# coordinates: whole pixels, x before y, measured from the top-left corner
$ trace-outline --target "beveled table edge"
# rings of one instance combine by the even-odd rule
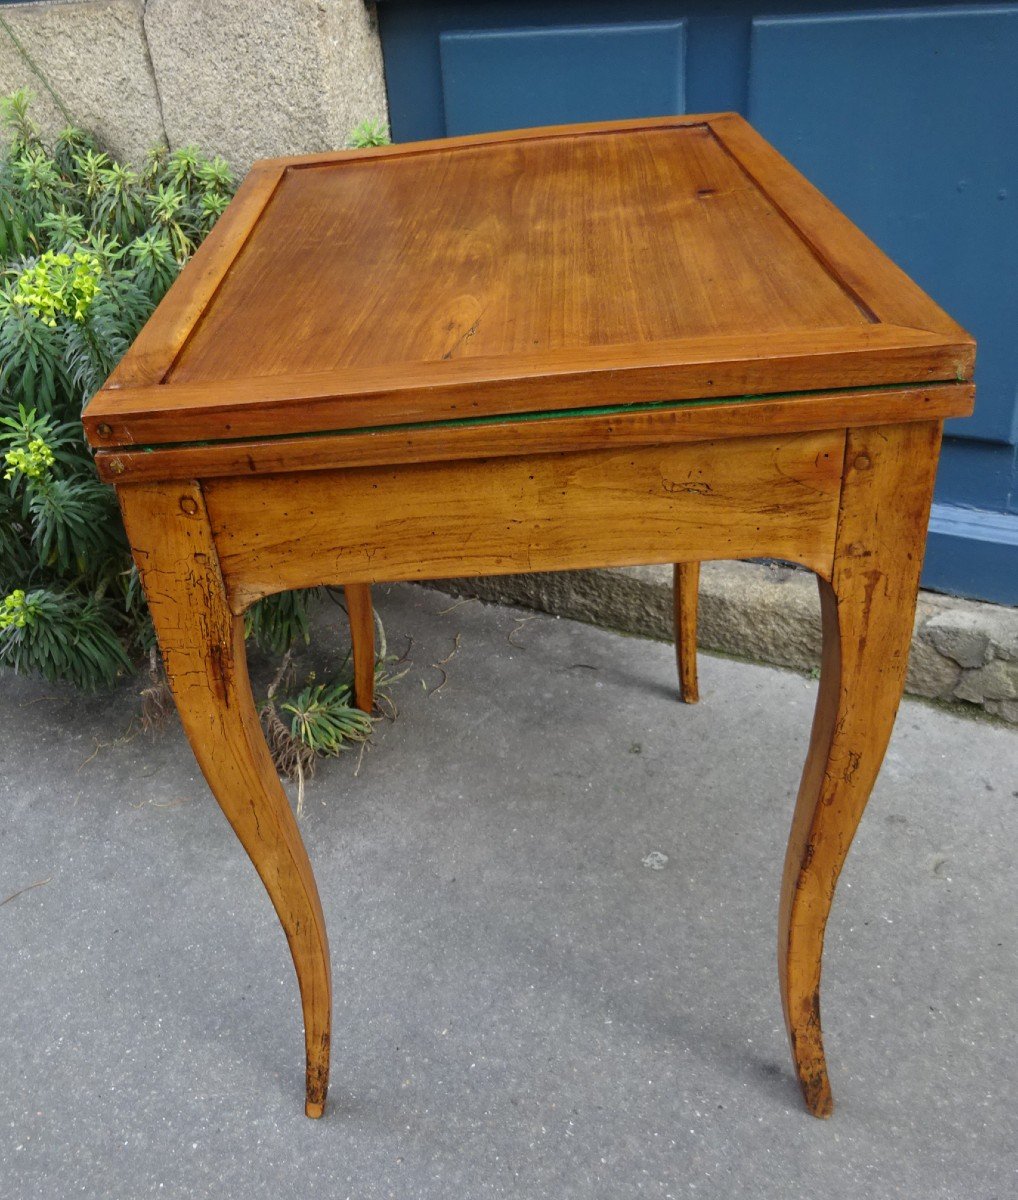
[[[748,437],[867,425],[907,423],[970,415],[974,406],[975,385],[965,382],[912,387],[863,388],[779,396],[744,397],[721,402],[702,401],[624,406],[591,410],[541,414],[535,418],[481,418],[213,443],[136,447],[98,452],[95,459],[100,478],[112,484],[242,476],[252,477],[287,472],[563,452],[567,451]]]
[[[721,113],[548,127],[256,162],[231,205],[178,278],[121,363],[86,408],[83,421],[93,447],[176,441],[183,426],[192,438],[254,437],[380,423],[379,417],[352,411],[351,400],[359,398],[374,406],[395,401],[394,423],[469,415],[452,395],[466,388],[490,395],[475,400],[474,414],[516,411],[515,387],[531,396],[543,388],[547,408],[570,408],[584,402],[568,392],[570,384],[603,390],[592,402],[637,402],[763,392],[971,378],[974,358],[973,339],[736,113]],[[720,335],[635,345],[578,347],[520,359],[502,356],[456,359],[438,363],[397,363],[315,374],[177,384],[164,380],[266,208],[285,173],[291,169],[546,138],[704,125],[801,237],[822,265],[872,317],[871,325],[770,335]],[[614,371],[623,371],[636,394],[609,394]],[[899,356],[913,349],[914,371],[884,362],[891,349]],[[852,358],[851,369],[843,371],[828,356],[840,353]],[[816,362],[816,378],[805,379],[808,362]]]

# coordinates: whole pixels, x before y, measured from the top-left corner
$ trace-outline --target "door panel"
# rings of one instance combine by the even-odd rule
[[[750,57],[749,118],[766,136],[979,340],[976,416],[950,424],[947,432],[956,437],[1009,443],[1015,441],[1018,404],[1018,143],[1013,124],[1018,107],[1018,6],[973,7],[965,9],[754,19]]]
[[[1018,151],[1018,3],[937,5],[927,0],[788,0],[769,6],[757,0],[378,0],[393,136],[402,140],[542,123],[687,111],[741,111],[979,339],[977,413],[968,421],[950,423],[944,445],[924,574],[925,585],[1005,603],[1018,603]]]
[[[503,129],[629,117],[666,115],[685,112],[684,83],[685,41],[684,21],[587,26],[445,32],[440,35],[441,70],[446,132],[450,136]]]

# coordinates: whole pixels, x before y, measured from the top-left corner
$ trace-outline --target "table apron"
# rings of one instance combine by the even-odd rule
[[[798,562],[829,579],[832,566],[842,480],[846,430],[832,430],[799,434],[501,458],[284,473],[255,479],[233,478],[204,481],[202,487],[230,605],[237,614],[264,595],[302,587],[727,558],[772,557]],[[122,490],[180,487],[168,484],[121,485]]]

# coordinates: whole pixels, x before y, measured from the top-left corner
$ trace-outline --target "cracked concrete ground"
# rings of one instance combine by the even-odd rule
[[[0,1194],[7,1200],[100,1197],[536,1198],[729,1197],[1005,1200],[1018,1192],[1016,1012],[1018,1005],[1014,848],[1018,841],[1018,733],[907,701],[841,885],[828,935],[823,1014],[838,1111],[828,1123],[807,1116],[791,1076],[774,975],[775,908],[781,860],[816,684],[793,673],[704,656],[700,706],[676,704],[671,647],[564,621],[404,587],[377,590],[379,609],[398,652],[412,635],[410,672],[394,689],[400,719],[382,727],[356,778],[353,755],[322,768],[302,823],[329,921],[336,998],[331,1102],[321,1123],[302,1117],[302,1053],[297,991],[284,940],[258,880],[213,802],[176,725],[156,739],[121,739],[135,707],[130,687],[96,701],[23,679],[0,679],[0,899],[29,886],[0,907]],[[334,664],[346,635],[342,616],[330,608],[318,624],[312,664]]]

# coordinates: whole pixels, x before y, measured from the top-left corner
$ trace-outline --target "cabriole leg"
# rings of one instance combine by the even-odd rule
[[[778,961],[783,1007],[794,1061],[808,1109],[819,1118],[829,1116],[834,1108],[822,1042],[819,995],[823,938],[836,883],[883,759],[903,689],[940,437],[939,422],[848,431],[842,496],[831,582],[820,579],[823,637],[821,681],[811,738],[793,819],[780,896]]]
[[[293,813],[276,773],[260,727],[249,684],[242,617],[230,611],[201,488],[193,483],[123,486],[118,492],[125,523],[153,618],[166,672],[188,739],[211,790],[262,879],[285,932],[296,969],[303,1007],[306,1049],[306,1115],[321,1117],[328,1087],[331,1009],[330,960],[324,920],[315,880]]]

